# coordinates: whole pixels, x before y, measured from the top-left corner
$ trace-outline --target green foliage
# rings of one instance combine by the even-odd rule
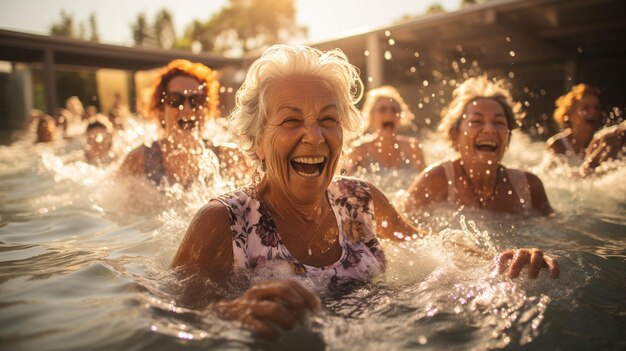
[[[184,37],[178,41],[177,46],[182,47],[195,45],[201,45],[201,50],[233,56],[237,56],[250,51],[257,50],[272,44],[285,42],[292,38],[299,36],[306,36],[307,28],[298,26],[295,21],[295,0],[230,0],[228,4],[206,22],[196,21],[187,26]]]
[[[95,14],[91,13],[88,20],[89,26],[89,36],[87,33],[86,24],[82,21],[75,21],[73,14],[68,13],[61,9],[60,15],[60,19],[58,23],[54,23],[50,28],[50,35],[63,37],[84,40],[88,37],[90,41],[99,42],[99,35],[97,27],[97,22]]]
[[[430,14],[441,13],[445,12],[445,10],[440,3],[434,3],[429,6],[426,11],[426,14]]]
[[[131,25],[131,29],[135,46],[150,46],[152,37],[151,29],[149,26],[148,22],[144,13],[138,13],[135,23]]]

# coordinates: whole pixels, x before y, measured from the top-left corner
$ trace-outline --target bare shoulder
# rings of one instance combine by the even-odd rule
[[[524,172],[528,181],[528,185],[530,190],[533,208],[541,212],[542,214],[547,215],[553,212],[553,210],[549,202],[543,183],[540,178],[536,175],[530,172]]]
[[[212,201],[207,204],[198,210],[191,222],[175,256],[171,264],[172,268],[183,267],[185,271],[192,273],[202,272],[207,274],[213,278],[220,278],[224,274],[229,272],[232,265],[232,235],[230,225],[229,213],[225,205],[217,201]]]
[[[123,162],[120,166],[118,174],[124,176],[135,175],[139,175],[143,174],[144,166],[145,162],[144,153],[145,146],[141,145],[128,153]]]
[[[427,190],[436,191],[440,192],[448,187],[448,181],[446,173],[444,168],[443,163],[437,163],[429,166],[423,171],[418,175],[410,187],[409,190],[410,194],[412,189],[416,190],[420,188]]]

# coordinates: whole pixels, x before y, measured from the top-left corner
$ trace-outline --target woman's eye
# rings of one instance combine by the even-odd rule
[[[332,116],[326,116],[321,118],[321,123],[325,125],[334,125],[338,123],[338,121],[336,117]]]
[[[285,118],[281,123],[281,125],[286,126],[295,126],[299,124],[300,122],[300,120],[296,118]]]

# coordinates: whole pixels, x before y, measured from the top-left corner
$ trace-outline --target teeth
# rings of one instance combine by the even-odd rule
[[[313,173],[305,173],[298,171],[296,171],[296,173],[302,176],[307,177],[315,177],[319,175],[321,171],[317,170]]]
[[[318,157],[297,157],[292,160],[299,163],[310,164],[318,164],[323,162],[324,161],[324,157],[320,156]]]
[[[484,146],[497,147],[497,144],[495,142],[491,141],[482,141],[477,143],[477,146]]]

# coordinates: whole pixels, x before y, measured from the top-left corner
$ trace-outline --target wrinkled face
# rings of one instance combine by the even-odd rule
[[[371,125],[374,130],[380,133],[392,133],[397,130],[400,122],[400,114],[402,111],[400,105],[393,98],[381,97],[375,104],[370,114],[371,118]]]
[[[91,128],[87,133],[87,141],[86,150],[90,151],[97,154],[105,154],[111,149],[112,143],[112,137],[110,133],[104,128]]]
[[[463,116],[458,128],[452,135],[453,143],[460,154],[463,161],[468,164],[477,163],[483,163],[497,165],[502,159],[509,142],[509,125],[503,108],[496,100],[487,98],[482,98],[469,102],[465,108]]]
[[[342,148],[343,134],[336,95],[321,81],[316,79],[293,78],[277,82],[267,90],[268,120],[257,148],[257,156],[266,163],[266,181],[270,187],[276,187],[285,193],[290,194],[293,201],[302,202],[313,201],[323,194],[330,183],[335,172]]]
[[[167,135],[186,135],[200,132],[205,123],[207,103],[207,90],[199,81],[192,77],[184,75],[180,75],[171,79],[168,83],[162,99],[163,107],[163,115],[164,127]]]
[[[569,122],[572,129],[575,133],[587,134],[591,137],[596,130],[600,127],[602,115],[601,106],[599,98],[594,94],[585,94],[581,100],[574,104],[568,113],[566,117]]]

